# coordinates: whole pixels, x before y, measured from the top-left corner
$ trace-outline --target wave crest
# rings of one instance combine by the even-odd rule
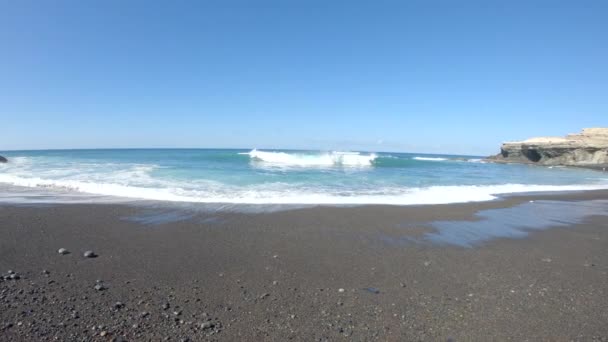
[[[422,161],[444,161],[448,160],[447,158],[435,157],[414,157],[411,159]]]
[[[128,185],[112,183],[69,180],[55,180],[39,178],[27,178],[10,175],[0,174],[0,183],[23,187],[74,191],[80,193],[110,196],[121,198],[182,202],[233,204],[244,204],[327,205],[363,205],[367,204],[404,205],[441,204],[489,201],[497,198],[497,195],[518,193],[591,190],[608,189],[608,184],[567,185],[511,184],[474,186],[470,185],[436,186],[407,188],[409,187],[397,187],[379,188],[372,191],[358,191],[347,194],[339,191],[319,191],[277,183],[252,186],[241,188],[217,184],[211,184],[195,189],[185,189],[178,183],[160,188],[152,188],[134,185]]]
[[[297,153],[275,152],[260,151],[254,148],[253,150],[245,154],[249,155],[252,160],[259,161],[271,164],[282,166],[313,167],[345,166],[350,167],[366,167],[373,166],[373,162],[378,156],[372,153],[364,155],[357,152],[334,152],[311,154]]]

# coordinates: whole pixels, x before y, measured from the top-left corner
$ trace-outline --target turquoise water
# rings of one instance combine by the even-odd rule
[[[526,192],[578,190],[608,188],[608,176],[601,172],[579,169],[484,163],[481,157],[400,153],[376,153],[258,150],[158,149],[10,151],[0,153],[9,159],[9,163],[0,165],[0,190],[5,193],[27,189],[28,193],[44,193],[46,197],[73,195],[100,195],[113,198],[140,199],[187,202],[247,204],[392,204],[397,205],[451,203],[492,200],[499,194]]]

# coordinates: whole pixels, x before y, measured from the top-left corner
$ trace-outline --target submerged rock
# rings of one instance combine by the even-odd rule
[[[528,139],[523,141],[505,142],[501,147],[501,152],[494,156],[488,158],[489,161],[508,163],[523,163],[544,165],[585,166],[606,167],[608,170],[608,128],[588,128],[581,131],[583,132],[576,134],[570,134],[565,137],[541,137]]]

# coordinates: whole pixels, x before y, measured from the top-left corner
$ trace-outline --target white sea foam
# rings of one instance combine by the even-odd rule
[[[536,185],[514,184],[474,186],[436,186],[416,188],[396,187],[377,189],[371,192],[353,191],[348,193],[323,190],[314,191],[310,189],[294,187],[281,183],[239,187],[216,184],[212,187],[204,186],[198,189],[185,189],[178,186],[158,188],[84,181],[33,178],[27,178],[6,174],[0,174],[0,183],[23,187],[65,190],[81,193],[136,199],[183,202],[243,204],[302,204],[353,205],[376,204],[399,205],[439,204],[486,201],[495,199],[496,195],[531,192],[576,191],[587,190],[608,189],[608,184],[582,185]]]
[[[444,161],[448,160],[447,158],[435,157],[414,157],[411,159],[422,161]]]
[[[341,166],[346,166],[365,167],[373,165],[373,161],[377,158],[377,154],[361,154],[357,152],[332,152],[311,154],[299,153],[270,152],[254,149],[247,153],[252,160],[258,161],[274,165],[281,166],[314,167]]]

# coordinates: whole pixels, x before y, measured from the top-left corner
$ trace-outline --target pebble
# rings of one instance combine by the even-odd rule
[[[210,322],[205,322],[201,324],[201,328],[204,330],[210,329],[214,327],[214,323]]]
[[[344,288],[340,288],[338,291],[338,292],[343,293],[345,292],[345,289]]]
[[[149,316],[149,313],[144,311],[144,313],[143,311],[140,315],[141,318],[145,318],[145,317]]]
[[[115,310],[116,309],[120,309],[124,307],[124,303],[120,302],[116,302],[114,305]]]
[[[101,333],[100,331],[100,336],[104,337],[105,336],[107,335],[107,331],[102,331]]]
[[[263,299],[271,295],[269,293],[265,293],[261,295],[260,298]]]
[[[85,256],[83,257],[89,258],[93,258],[97,257],[97,253],[96,255],[93,251],[87,250],[89,251],[85,251],[83,255]]]
[[[98,291],[102,291],[106,289],[106,288],[103,284],[99,283],[97,283],[94,287],[94,289]]]
[[[169,309],[170,308],[170,304],[168,303],[166,303],[162,305],[162,309],[165,310]]]
[[[60,248],[58,251],[59,254],[64,255],[69,254],[69,251],[68,250],[64,248]]]

